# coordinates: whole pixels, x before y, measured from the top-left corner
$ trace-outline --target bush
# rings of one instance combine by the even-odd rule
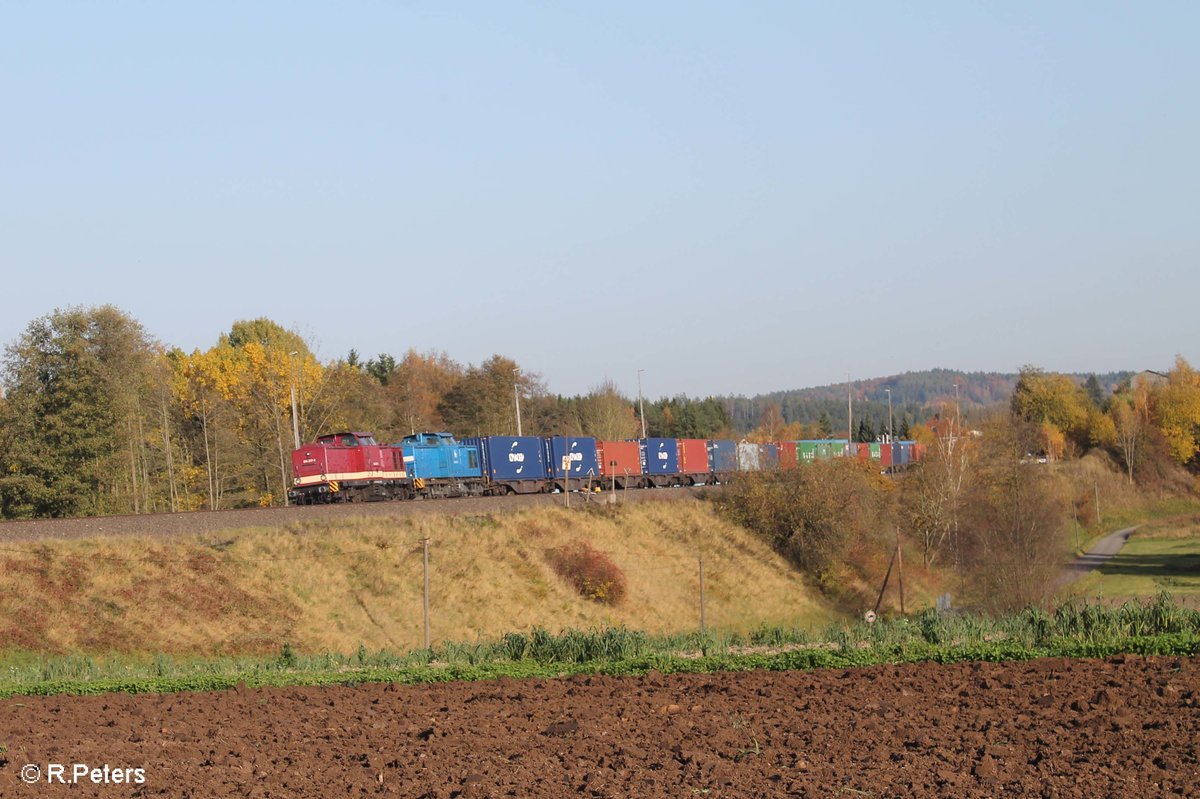
[[[888,483],[869,467],[856,460],[838,459],[806,465],[802,468],[772,472],[741,473],[727,486],[721,507],[727,517],[764,537],[781,554],[803,571],[820,580],[843,563],[851,547],[890,527],[891,496]]]
[[[626,578],[618,566],[604,553],[594,549],[586,541],[576,541],[565,545],[547,550],[546,555],[548,562],[557,574],[568,582],[586,599],[608,605],[618,605],[626,594]]]

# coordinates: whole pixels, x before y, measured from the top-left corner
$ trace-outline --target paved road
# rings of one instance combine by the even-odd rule
[[[1096,541],[1090,549],[1065,567],[1056,582],[1054,590],[1059,591],[1099,567],[1115,555],[1123,548],[1129,537],[1138,528],[1135,526],[1116,531]]]

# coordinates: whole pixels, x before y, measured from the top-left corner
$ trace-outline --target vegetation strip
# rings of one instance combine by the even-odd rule
[[[112,692],[141,693],[224,690],[239,687],[309,687],[371,683],[421,684],[506,678],[559,678],[582,675],[635,676],[653,671],[665,674],[864,667],[876,665],[926,662],[947,663],[971,661],[1002,662],[1028,660],[1045,657],[1100,658],[1126,654],[1191,657],[1200,654],[1200,639],[1192,633],[1123,638],[1099,643],[1058,638],[1038,647],[1010,641],[963,645],[937,646],[921,643],[877,649],[803,649],[765,654],[729,654],[695,657],[656,655],[632,659],[571,664],[524,661],[472,665],[427,666],[396,669],[376,668],[345,671],[258,671],[247,674],[131,680],[62,680],[28,684],[0,684],[0,698],[41,695],[88,695]]]

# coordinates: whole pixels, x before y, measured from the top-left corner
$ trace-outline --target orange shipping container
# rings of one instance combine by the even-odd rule
[[[679,470],[680,474],[705,474],[710,471],[707,444],[707,439],[678,439]]]
[[[615,476],[621,478],[630,475],[642,475],[640,448],[637,441],[597,441],[597,454],[601,476],[607,477]]]
[[[788,469],[795,468],[798,464],[798,449],[797,442],[793,441],[778,442],[779,468],[784,469]]]

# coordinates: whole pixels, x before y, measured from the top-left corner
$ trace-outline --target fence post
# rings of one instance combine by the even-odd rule
[[[705,597],[704,565],[702,554],[699,558],[699,586],[700,590],[699,597],[700,629],[701,633],[706,632]]]
[[[427,651],[431,648],[430,627],[430,594],[429,571],[429,549],[430,539],[427,537],[422,539],[423,547],[423,574],[424,578],[423,599],[424,637],[424,647]]]

